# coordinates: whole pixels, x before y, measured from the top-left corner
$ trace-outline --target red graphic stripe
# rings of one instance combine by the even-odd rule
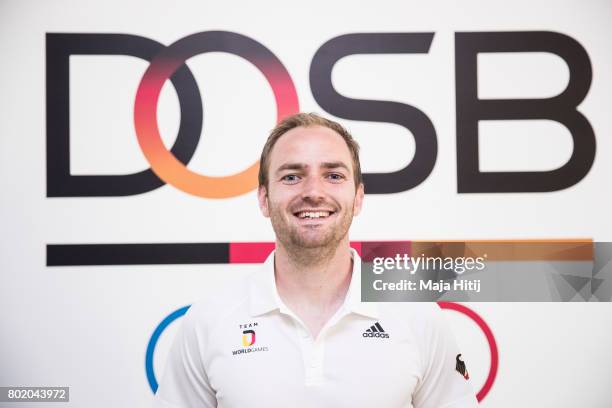
[[[229,243],[229,264],[252,264],[263,263],[269,255],[275,248],[275,242],[237,242],[233,243]],[[351,242],[350,245],[361,257],[362,246],[362,242]]]
[[[229,264],[250,264],[263,263],[270,253],[275,249],[275,242],[240,242],[236,243],[229,243]]]

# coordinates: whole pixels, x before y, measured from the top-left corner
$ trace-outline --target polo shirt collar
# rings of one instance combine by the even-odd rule
[[[274,258],[275,250],[268,257],[264,263],[261,270],[249,276],[248,289],[249,312],[254,317],[276,310],[283,312],[287,312],[287,308],[281,300],[276,287],[274,272]],[[353,261],[353,267],[351,279],[346,297],[342,307],[347,311],[376,319],[378,319],[378,306],[375,302],[361,302],[361,259],[355,250],[351,248],[351,254]]]
[[[353,261],[353,269],[349,288],[346,299],[344,304],[348,311],[375,319],[378,319],[379,315],[378,310],[378,304],[374,302],[361,302],[361,267],[362,261],[355,249],[350,248]]]
[[[249,312],[253,317],[261,315],[280,308],[282,303],[277,293],[274,275],[274,250],[263,263],[261,270],[250,275],[248,285],[248,292]]]

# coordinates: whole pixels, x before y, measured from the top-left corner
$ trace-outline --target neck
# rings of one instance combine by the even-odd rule
[[[340,307],[346,297],[352,274],[352,262],[348,237],[345,237],[337,246],[330,248],[299,249],[295,248],[288,248],[277,241],[275,256],[275,277],[277,289],[280,297],[296,314],[316,314],[329,317]]]

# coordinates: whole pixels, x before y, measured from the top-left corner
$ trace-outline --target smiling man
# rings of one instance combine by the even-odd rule
[[[281,121],[271,133],[261,154],[258,196],[259,206],[264,216],[269,217],[276,236],[276,249],[264,263],[263,270],[211,299],[195,304],[187,313],[171,350],[155,400],[155,407],[370,407],[461,408],[478,406],[464,364],[460,365],[459,352],[436,303],[361,303],[360,259],[350,247],[348,231],[353,219],[361,210],[364,194],[357,144],[343,126],[314,114],[298,114]]]

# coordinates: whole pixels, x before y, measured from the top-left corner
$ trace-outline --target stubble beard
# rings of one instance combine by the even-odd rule
[[[283,213],[282,209],[268,202],[270,210],[270,219],[278,241],[284,248],[294,261],[301,264],[315,264],[320,262],[324,262],[334,254],[342,241],[347,236],[354,214],[353,210],[354,202],[351,203],[342,214],[336,213],[337,220],[334,225],[325,227],[326,231],[316,231],[323,226],[316,227],[312,226],[312,231],[303,231],[304,227],[299,227],[284,217],[294,217],[293,214],[287,214]],[[340,205],[335,207],[340,209]]]

